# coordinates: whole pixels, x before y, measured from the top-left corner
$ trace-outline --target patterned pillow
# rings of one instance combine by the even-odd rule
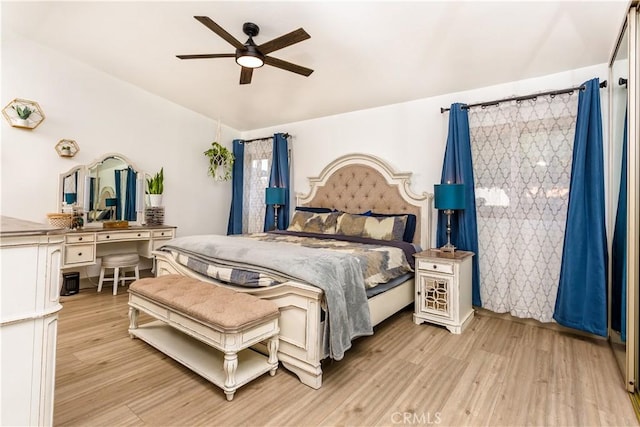
[[[340,213],[320,213],[300,211],[295,211],[293,217],[287,230],[292,231],[328,234],[335,234],[337,219]]]
[[[380,240],[395,240],[402,241],[406,225],[407,219],[406,215],[381,218],[343,213],[338,217],[336,234],[342,234],[352,236],[356,236]]]

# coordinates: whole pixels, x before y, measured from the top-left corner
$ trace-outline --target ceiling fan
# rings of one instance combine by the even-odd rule
[[[298,29],[260,45],[254,43],[253,38],[259,34],[259,27],[253,23],[244,23],[243,32],[249,36],[248,41],[243,44],[208,17],[204,16],[195,16],[193,17],[237,49],[235,53],[221,54],[203,54],[175,55],[180,59],[194,59],[217,58],[235,57],[238,65],[242,66],[240,77],[240,84],[250,84],[254,68],[259,68],[265,64],[302,75],[309,76],[314,70],[272,57],[267,54],[310,38],[309,34],[302,28]]]

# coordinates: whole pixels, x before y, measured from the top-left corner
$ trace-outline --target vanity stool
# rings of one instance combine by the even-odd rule
[[[139,280],[139,265],[140,258],[137,253],[128,253],[126,254],[118,254],[106,255],[101,258],[102,262],[98,287],[96,291],[101,292],[103,283],[106,281],[113,281],[113,295],[117,295],[118,281],[121,281],[123,286],[126,280]],[[127,268],[134,268],[134,276],[127,276],[123,270],[120,277],[120,270]],[[113,278],[105,278],[105,273],[107,268],[114,269]]]

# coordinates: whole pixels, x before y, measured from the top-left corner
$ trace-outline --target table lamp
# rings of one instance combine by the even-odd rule
[[[278,229],[278,209],[284,204],[285,200],[285,188],[273,187],[268,187],[265,191],[265,205],[273,205],[274,209],[274,229]]]
[[[464,184],[457,184],[447,183],[447,184],[434,185],[435,201],[435,208],[439,210],[444,210],[445,215],[447,215],[447,227],[446,225],[447,243],[439,249],[445,252],[455,252],[455,246],[451,244],[450,238],[451,232],[451,216],[455,210],[460,210],[465,208],[464,191]]]

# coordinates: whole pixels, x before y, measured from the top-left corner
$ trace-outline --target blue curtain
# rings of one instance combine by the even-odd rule
[[[136,202],[136,173],[130,166],[127,170],[127,175],[124,211],[124,219],[128,221],[137,221]]]
[[[482,304],[480,294],[480,278],[478,258],[478,239],[473,171],[468,114],[468,110],[461,108],[463,104],[455,103],[451,105],[449,116],[449,129],[441,179],[441,183],[464,183],[465,199],[465,209],[456,211],[451,217],[451,241],[458,249],[475,252],[472,262],[473,277],[472,282],[472,305],[480,307]],[[446,216],[443,211],[438,211],[437,246],[441,248],[446,242]]]
[[[562,325],[607,337],[607,248],[605,222],[605,206],[604,185],[602,120],[598,78],[585,82],[586,89],[579,94],[578,111],[574,144],[566,226],[558,291],[553,319]]]
[[[117,220],[122,218],[122,212],[121,203],[122,199],[121,184],[121,170],[115,170],[115,181],[116,203],[115,218],[109,218],[112,220]]]
[[[278,187],[285,188],[285,204],[278,209],[278,229],[286,229],[289,224],[290,196],[290,180],[288,154],[288,141],[286,136],[281,133],[275,133],[273,139],[273,146],[271,171],[269,183],[269,187]],[[274,222],[274,207],[271,205],[267,205],[265,214],[264,231],[270,230]]]
[[[612,248],[612,284],[611,321],[612,329],[620,332],[622,341],[626,341],[626,314],[627,272],[627,157],[627,115],[625,114],[623,135],[622,154],[620,178],[620,184],[616,217]]]
[[[238,139],[233,141],[233,149],[234,161],[232,171],[232,196],[227,233],[229,235],[238,234],[242,234],[242,217],[243,195],[243,179],[244,157],[244,141],[239,139]]]

